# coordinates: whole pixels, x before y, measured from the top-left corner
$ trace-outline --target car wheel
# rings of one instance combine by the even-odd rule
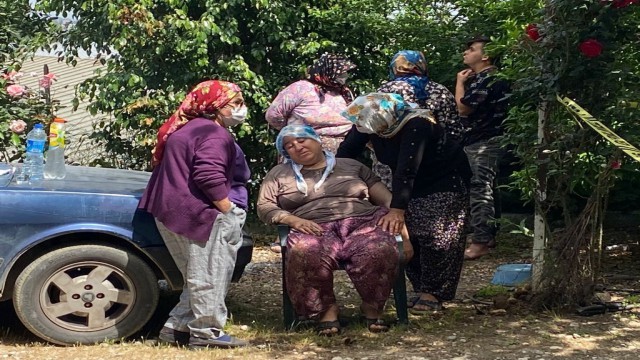
[[[106,246],[94,245],[67,246],[37,258],[23,270],[16,280],[13,300],[16,313],[24,325],[36,335],[50,342],[63,345],[78,344],[91,344],[112,339],[118,339],[132,335],[142,327],[151,317],[158,303],[159,291],[156,276],[149,266],[137,256],[124,250]]]

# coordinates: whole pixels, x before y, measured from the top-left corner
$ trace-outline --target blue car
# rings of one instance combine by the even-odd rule
[[[160,281],[173,291],[182,291],[183,279],[159,235],[152,216],[135,209],[151,174],[139,171],[82,167],[68,167],[65,180],[46,180],[38,187],[16,183],[12,169],[8,164],[0,164],[0,301],[12,300],[19,319],[33,333],[44,340],[61,345],[88,344],[127,337],[141,329],[153,314],[159,299]],[[234,272],[234,281],[238,280],[252,256],[253,244],[250,236],[245,234]]]

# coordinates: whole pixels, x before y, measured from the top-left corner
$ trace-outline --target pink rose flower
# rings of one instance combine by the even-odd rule
[[[12,71],[8,73],[4,73],[1,75],[0,76],[6,80],[12,82],[17,80],[23,76],[24,74],[21,72]]]
[[[592,58],[600,56],[603,50],[603,45],[596,39],[591,38],[582,42],[579,46],[580,52],[588,58]]]
[[[23,86],[13,84],[15,85],[11,85],[7,86],[6,90],[9,95],[13,97],[18,97],[22,96],[25,92],[25,88]]]
[[[27,124],[22,120],[12,120],[10,124],[10,130],[13,132],[17,134],[22,134],[25,130],[27,126]]]
[[[53,80],[56,80],[56,78],[55,74],[51,73],[47,74],[45,74],[39,83],[41,87],[45,88],[46,89],[50,87]]]

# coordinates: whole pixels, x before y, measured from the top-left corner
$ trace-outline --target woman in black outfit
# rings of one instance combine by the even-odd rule
[[[415,254],[407,267],[407,275],[418,297],[410,299],[411,313],[420,314],[442,309],[442,302],[454,299],[462,267],[465,246],[464,229],[467,213],[470,170],[462,147],[455,141],[448,139],[447,132],[427,110],[411,108],[399,94],[374,93],[357,98],[342,114],[355,124],[339,148],[337,157],[358,158],[370,141],[378,161],[389,166],[393,172],[391,210],[381,220],[379,225],[387,226],[398,231],[406,221]]]

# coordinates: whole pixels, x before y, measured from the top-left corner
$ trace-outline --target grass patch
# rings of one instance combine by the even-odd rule
[[[505,287],[506,286],[496,285],[491,284],[486,286],[485,286],[477,291],[476,294],[477,297],[486,298],[492,298],[499,295],[507,295],[509,292],[509,288]]]

